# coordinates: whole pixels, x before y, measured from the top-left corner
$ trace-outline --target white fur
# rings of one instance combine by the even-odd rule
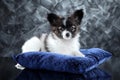
[[[40,48],[42,44],[40,39],[35,36],[33,37],[24,43],[22,47],[22,51],[23,53],[26,52],[35,51],[39,51]]]
[[[52,33],[50,34],[49,35],[47,41],[47,46],[51,52],[62,54],[66,55],[77,56],[84,57],[84,56],[79,50],[80,47],[79,42],[79,34],[76,34],[78,35],[74,38],[67,40],[58,38],[54,33]],[[54,35],[54,37],[53,39],[52,34]]]
[[[17,63],[15,66],[16,68],[22,70],[26,68]]]
[[[63,39],[64,39],[68,40],[72,38],[72,35],[69,31],[65,30],[62,32]],[[69,35],[69,37],[66,36],[67,32]]]
[[[23,44],[22,48],[22,52],[26,52],[35,51],[39,51],[41,49],[43,51],[45,51],[44,44],[44,40],[46,36],[46,34],[44,34],[40,37],[42,38],[39,38],[35,36],[30,39]]]

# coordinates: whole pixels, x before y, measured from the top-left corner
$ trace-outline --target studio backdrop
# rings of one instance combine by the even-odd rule
[[[49,32],[50,30],[50,26],[46,18],[48,13],[50,13],[52,12],[62,16],[68,16],[73,12],[78,9],[83,9],[84,13],[84,17],[81,24],[80,29],[80,36],[81,34],[80,40],[81,48],[91,48],[96,47],[101,48],[108,51],[113,53],[113,55],[118,56],[119,56],[120,48],[120,1],[118,0],[0,0],[0,56],[9,56],[12,54],[17,54],[21,52],[21,47],[25,41],[35,35],[41,35],[42,32]]]

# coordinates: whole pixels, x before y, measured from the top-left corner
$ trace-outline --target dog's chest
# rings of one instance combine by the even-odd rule
[[[52,38],[54,37],[48,36],[47,41],[47,46],[50,52],[61,53],[62,54],[69,55],[73,55],[71,53],[77,50],[79,50],[79,44],[78,39],[66,40],[56,39]]]

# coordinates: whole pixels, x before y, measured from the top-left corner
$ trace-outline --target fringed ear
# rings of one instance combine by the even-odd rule
[[[83,10],[84,9],[79,9],[81,10],[76,10],[71,17],[72,17],[72,18],[76,23],[77,25],[81,25],[80,24],[84,15]]]
[[[55,14],[53,13],[49,13],[47,17],[48,22],[49,20],[50,25],[55,26],[59,25],[61,22],[61,18]]]

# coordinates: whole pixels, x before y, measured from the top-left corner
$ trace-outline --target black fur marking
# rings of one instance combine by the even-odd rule
[[[73,15],[75,21],[79,26],[80,24],[84,14],[82,9],[80,10],[76,10]]]
[[[61,18],[55,14],[53,13],[49,13],[51,14],[48,14],[47,18],[50,24],[50,25],[55,26],[57,26],[61,24],[62,22],[62,18]]]
[[[48,52],[50,52],[48,47],[47,46],[47,42],[48,34],[45,38],[44,42],[45,46],[45,50]]]

